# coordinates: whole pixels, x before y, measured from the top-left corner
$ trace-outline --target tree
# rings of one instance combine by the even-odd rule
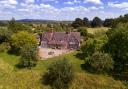
[[[8,29],[15,33],[17,33],[19,31],[24,31],[22,30],[27,31],[31,31],[31,27],[29,25],[23,24],[19,22],[16,22],[14,18],[13,17],[11,21],[9,21],[8,25]]]
[[[38,42],[36,36],[31,33],[25,31],[21,31],[17,33],[14,33],[11,37],[11,46],[13,51],[14,49],[12,48],[16,48],[16,53],[19,53],[20,52],[20,48],[21,50],[24,46],[25,45],[35,45],[37,47],[38,46]]]
[[[13,33],[6,28],[0,28],[0,44],[3,42],[9,42],[10,38],[12,34]]]
[[[91,68],[92,70],[91,69],[92,72],[101,73],[107,72],[111,70],[112,69],[113,69],[114,62],[111,56],[108,54],[107,53],[95,52],[96,53],[92,54],[92,56],[88,58],[90,59],[86,62],[90,68],[89,69]]]
[[[37,57],[37,46],[38,48],[37,40],[35,36],[35,35],[32,34],[25,31],[20,31],[22,32],[15,33],[12,35],[11,40],[11,50],[15,51],[15,53],[20,53],[18,54],[22,57],[21,58],[19,65],[22,67],[32,67],[36,65]]]
[[[90,27],[90,23],[88,19],[88,18],[85,17],[83,20],[83,25],[86,27]]]
[[[103,52],[102,47],[103,49],[104,44],[108,43],[107,42],[107,38],[108,39],[105,33],[103,34],[98,34],[100,33],[96,34],[95,33],[95,38],[89,38],[87,39],[85,44],[82,44],[81,49],[82,53],[81,58],[84,59],[85,59],[85,62],[91,55],[92,57],[92,54],[98,51],[101,52]]]
[[[108,36],[108,41],[103,48],[104,48],[105,52],[110,53],[112,56],[115,62],[114,69],[115,72],[118,73],[126,72],[128,69],[128,65],[127,67],[128,63],[128,29],[127,31],[128,27],[128,24],[120,24],[114,29],[110,29],[108,33],[109,33]]]
[[[29,67],[30,68],[36,65],[38,57],[38,55],[37,46],[33,45],[29,45],[27,44],[23,46],[20,52],[21,56],[21,58],[19,64],[21,67]]]
[[[95,17],[91,23],[92,27],[101,27],[102,25],[102,21],[99,17]]]
[[[89,40],[85,42],[87,43],[84,45],[83,44],[81,48],[82,54],[82,58],[86,59],[92,55],[97,49],[96,48],[96,41],[94,40],[95,41],[91,40],[92,41]]]
[[[79,18],[76,18],[74,22],[72,23],[72,27],[77,28],[83,26],[83,20]]]
[[[53,89],[68,89],[69,85],[70,85],[72,80],[73,80],[74,76],[74,72],[71,65],[69,63],[67,59],[62,59],[64,60],[58,60],[50,65],[48,68],[48,70],[44,76],[43,75],[44,83],[47,84],[51,85]]]
[[[113,21],[115,20],[111,19],[105,19],[104,23],[102,24],[106,27],[113,27]]]
[[[78,27],[78,32],[82,33],[81,34],[81,36],[86,37],[87,37],[87,35],[88,33],[86,28],[84,27],[80,27],[79,29]]]

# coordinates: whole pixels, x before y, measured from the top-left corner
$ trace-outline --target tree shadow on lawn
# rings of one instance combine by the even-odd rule
[[[12,55],[19,56],[20,55],[20,51],[19,50],[21,49],[13,47],[7,51],[7,53]]]
[[[23,66],[20,62],[14,66],[18,69],[31,69],[37,65],[35,64],[32,66]]]
[[[84,58],[83,53],[79,52],[73,56],[75,56],[75,57],[81,60],[85,60],[85,56]]]

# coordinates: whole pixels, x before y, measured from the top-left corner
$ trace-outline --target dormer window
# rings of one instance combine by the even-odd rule
[[[69,44],[76,44],[73,42],[69,42]]]

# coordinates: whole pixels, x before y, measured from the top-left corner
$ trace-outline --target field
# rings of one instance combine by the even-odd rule
[[[0,89],[51,89],[50,86],[43,85],[41,81],[42,77],[42,76],[45,72],[49,64],[56,60],[59,60],[64,58],[68,58],[68,59],[72,65],[73,64],[75,72],[76,72],[76,77],[73,82],[73,83],[70,88],[71,89],[125,89],[124,85],[119,81],[114,80],[112,77],[105,75],[101,75],[91,74],[87,72],[81,68],[81,65],[84,64],[84,60],[82,60],[76,57],[76,55],[78,52],[79,51],[75,51],[75,52],[57,57],[51,58],[47,60],[39,61],[36,67],[31,69],[18,69],[16,66],[16,65],[18,62],[20,57],[8,54],[6,52],[2,53],[0,53],[0,85]]]
[[[89,28],[87,29],[88,33],[94,34],[95,33],[104,32],[108,31],[108,28],[104,27],[99,27],[101,28]]]

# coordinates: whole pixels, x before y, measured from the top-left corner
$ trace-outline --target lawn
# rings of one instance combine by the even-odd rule
[[[42,76],[46,70],[47,68],[53,61],[58,60],[65,58],[67,58],[73,66],[76,74],[76,76],[74,80],[72,85],[71,85],[70,89],[125,89],[123,84],[119,81],[114,80],[113,78],[106,75],[100,75],[92,74],[87,72],[81,68],[81,65],[84,64],[84,60],[82,60],[76,57],[76,54],[79,52],[77,51],[67,54],[52,58],[50,58],[46,60],[39,61],[36,67],[32,68],[31,70],[29,69],[19,69],[15,66],[18,62],[20,57],[8,54],[6,52],[4,53],[0,53],[0,85],[0,89],[51,89],[50,87],[42,84],[41,81]]]

